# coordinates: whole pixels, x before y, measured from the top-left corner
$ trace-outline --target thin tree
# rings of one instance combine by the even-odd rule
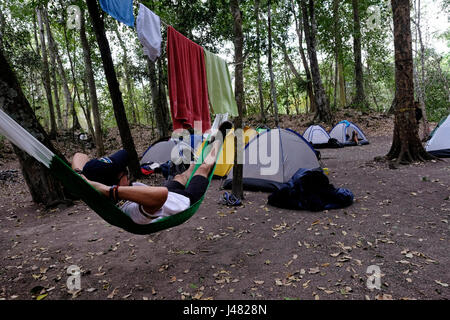
[[[42,56],[43,78],[44,89],[45,89],[48,105],[50,117],[50,137],[55,139],[57,130],[52,94],[50,75],[46,43],[45,36],[45,32],[41,9],[42,8],[36,8],[36,13],[38,22],[40,39],[41,50]]]
[[[339,0],[333,0],[333,13],[335,33],[334,36],[335,41],[334,45],[335,53],[335,94],[334,92],[335,100],[335,107],[346,107],[346,102],[345,81],[343,71],[342,43],[341,34],[341,27],[339,9]]]
[[[325,92],[321,78],[317,56],[316,45],[316,40],[317,28],[315,18],[314,0],[301,0],[301,4],[304,28],[308,54],[310,62],[311,72],[314,90],[314,94],[316,110],[314,121],[322,121],[327,123],[331,123],[332,117],[330,110],[328,97]]]
[[[299,22],[293,1],[291,0],[291,9],[293,13],[298,40],[299,46],[299,50],[303,66],[305,71],[307,84],[307,93],[309,98],[310,104],[309,111],[314,112],[316,111],[314,99],[314,93],[313,89],[311,73],[303,46],[303,26],[302,21]],[[305,109],[308,110],[308,108]]]
[[[84,11],[82,11],[80,25],[80,38],[83,50],[83,54],[85,67],[85,75],[87,83],[88,83],[90,102],[94,120],[95,134],[94,138],[98,157],[104,155],[105,151],[103,141],[100,112],[99,110],[98,99],[96,91],[96,86],[92,67],[91,52],[90,46],[87,38],[86,33]]]
[[[244,39],[242,29],[242,13],[240,9],[238,0],[230,0],[230,7],[233,18],[234,44],[235,53],[234,57],[235,65],[235,94],[238,110],[238,117],[235,118],[234,123],[235,131],[242,131],[242,125],[244,97],[243,68],[243,49]],[[235,136],[235,154],[233,171],[232,190],[232,194],[241,199],[244,197],[243,189],[243,153],[244,145],[243,136],[239,137]]]
[[[413,73],[413,59],[410,14],[410,0],[391,0],[394,24],[395,69],[395,78],[396,88],[394,102],[395,124],[394,129],[393,142],[390,150],[386,157],[389,161],[396,159],[396,163],[410,163],[416,161],[423,161],[435,158],[426,152],[420,140],[418,133],[418,125],[415,115],[414,90]]]
[[[68,126],[68,114],[73,110],[74,106],[74,100],[71,95],[67,79],[66,72],[64,68],[62,59],[60,55],[57,43],[53,37],[52,32],[48,33],[49,38],[49,42],[53,47],[53,51],[55,55],[56,60],[59,74],[62,84],[65,101],[65,112],[63,117],[64,119],[63,123],[65,128],[69,127]],[[73,126],[74,131],[80,127],[77,117]]]
[[[125,76],[125,79],[129,104],[129,108],[131,109],[133,118],[133,123],[135,124],[140,122],[137,107],[134,101],[134,97],[133,88],[129,65],[130,63],[127,51],[128,50],[120,34],[118,22],[116,22],[114,30],[116,35],[123,52],[123,64]]]
[[[363,67],[362,63],[361,34],[361,27],[359,11],[359,0],[352,0],[353,14],[353,28],[354,50],[355,79],[356,92],[355,97],[353,103],[356,108],[364,109],[367,107],[365,93],[364,88]]]
[[[91,119],[90,114],[87,109],[84,105],[81,100],[80,93],[78,86],[76,74],[75,70],[76,60],[76,48],[74,48],[73,56],[73,60],[70,52],[69,39],[67,33],[67,29],[65,23],[63,26],[63,30],[67,54],[69,62],[72,78],[74,89],[74,94],[78,101],[79,106],[82,110],[85,116],[89,131],[92,136],[96,136],[95,135]],[[77,113],[74,105],[73,104],[72,113],[73,121],[75,130],[82,127],[79,124]]]
[[[423,133],[422,138],[423,140],[427,138],[430,134],[430,130],[427,118],[426,109],[426,96],[424,90],[426,86],[425,81],[425,48],[423,42],[421,27],[421,0],[414,1],[415,13],[416,13],[415,30],[416,32],[415,51],[418,52],[418,41],[420,45],[420,53],[421,75],[420,80],[418,74],[418,59],[416,55],[416,62],[414,65],[414,78],[417,91],[417,97],[422,114]]]
[[[127,119],[120,89],[111,55],[110,47],[106,37],[104,23],[99,11],[99,9],[97,1],[87,0],[87,4],[88,10],[96,37],[99,48],[111,98],[115,116],[117,123],[123,147],[128,152],[130,159],[129,165],[132,178],[136,178],[141,175],[139,162],[134,142]]]
[[[274,74],[273,70],[272,53],[272,37],[271,14],[271,0],[269,0],[268,3],[268,59],[268,64],[270,79],[271,95],[272,103],[274,110],[274,114],[275,126],[278,127],[279,121],[278,111],[277,94],[276,90]]]
[[[156,61],[152,61],[147,57],[147,62],[148,66],[151,91],[152,102],[153,106],[153,114],[156,124],[158,133],[160,138],[169,136],[170,127],[169,110],[167,103],[166,93],[163,78],[161,67],[160,58],[157,63]]]
[[[55,42],[51,34],[51,30],[48,15],[46,8],[43,8],[42,12],[48,41],[48,47],[50,55],[51,67],[51,72],[53,91],[54,96],[55,100],[55,105],[58,127],[63,128],[62,118],[59,95],[58,84],[56,76],[57,71],[56,54],[54,50],[55,46],[53,42]]]
[[[259,103],[261,115],[261,121],[266,124],[266,118],[264,104],[264,100],[262,84],[261,64],[260,57],[261,44],[260,23],[259,10],[260,6],[260,2],[259,0],[255,0],[254,6],[256,21],[256,36],[257,46],[256,51],[257,71],[258,87]]]

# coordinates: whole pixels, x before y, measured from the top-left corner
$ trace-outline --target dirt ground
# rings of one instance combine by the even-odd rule
[[[438,300],[450,298],[450,242],[450,162],[436,161],[390,169],[386,163],[375,162],[373,157],[385,155],[389,149],[392,135],[392,119],[373,115],[368,121],[356,117],[371,143],[365,146],[321,150],[323,167],[329,168],[329,177],[334,186],[351,189],[355,196],[355,204],[345,209],[317,212],[283,210],[267,205],[267,193],[246,192],[245,206],[230,208],[217,203],[222,194],[219,180],[214,180],[200,209],[190,220],[179,226],[146,236],[137,236],[108,225],[82,202],[78,202],[71,208],[47,210],[32,202],[18,165],[13,156],[0,158],[0,253],[0,299],[93,300],[200,300],[332,300],[399,299]],[[68,266],[76,266],[81,269],[80,290],[68,290]],[[371,270],[378,267],[381,273],[381,288],[368,288],[376,282]],[[294,119],[290,125],[302,132],[306,122]]]

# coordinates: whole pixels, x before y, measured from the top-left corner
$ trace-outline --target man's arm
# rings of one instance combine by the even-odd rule
[[[164,204],[167,199],[168,195],[168,189],[165,187],[135,186],[118,186],[117,192],[119,199],[124,200],[128,200],[142,205],[144,209],[147,213],[152,214],[160,209]],[[89,183],[101,193],[107,197],[109,197],[111,187],[105,185],[98,182],[92,181],[86,179]]]

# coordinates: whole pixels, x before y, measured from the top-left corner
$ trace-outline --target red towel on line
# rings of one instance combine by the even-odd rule
[[[202,133],[211,128],[208,94],[205,60],[203,48],[185,37],[169,25],[167,43],[169,95],[171,107],[171,112],[174,130],[176,129],[194,127],[194,121],[202,121]]]

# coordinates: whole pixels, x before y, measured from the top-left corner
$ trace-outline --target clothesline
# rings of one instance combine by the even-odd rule
[[[210,107],[217,114],[227,113],[232,116],[237,115],[237,107],[231,83],[231,79],[227,65],[238,65],[244,63],[245,58],[241,61],[228,62],[214,53],[210,52],[178,32],[158,15],[141,3],[139,3],[139,12],[135,22],[133,10],[133,0],[99,0],[103,10],[121,22],[136,28],[137,35],[143,47],[144,53],[152,62],[161,56],[162,32],[163,25],[167,30],[167,46],[169,94],[173,124],[174,129],[188,127],[193,127],[195,121],[202,121],[202,131],[206,131],[211,127],[210,120]]]

